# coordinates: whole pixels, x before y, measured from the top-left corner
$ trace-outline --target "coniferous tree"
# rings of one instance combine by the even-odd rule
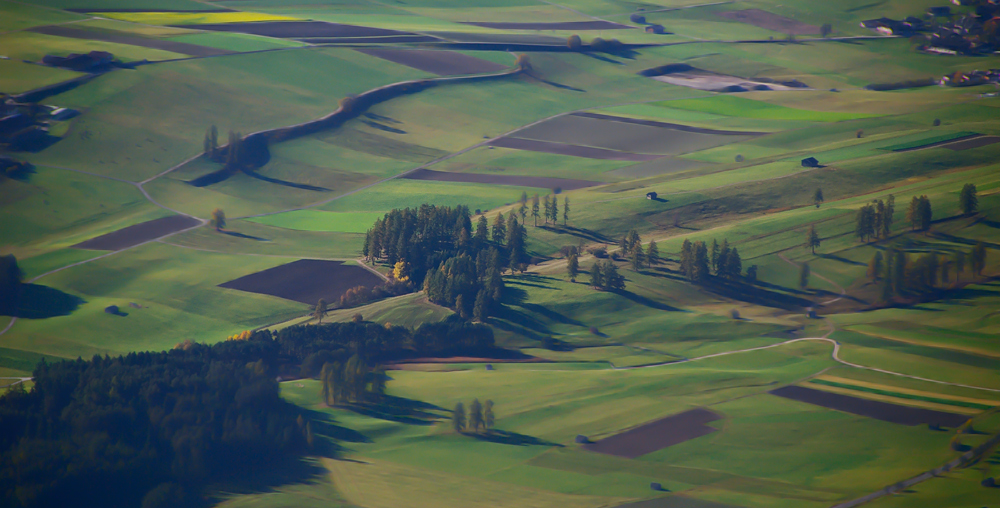
[[[574,283],[579,272],[579,264],[578,257],[576,253],[571,253],[567,258],[567,273],[571,281]]]
[[[821,245],[821,240],[817,232],[815,225],[810,225],[810,227],[807,239],[806,246],[811,249],[812,254],[815,254],[815,249]]]
[[[534,194],[532,201],[532,207],[531,211],[534,221],[534,226],[537,227],[537,220],[539,216],[539,199],[537,194]]]
[[[981,276],[986,265],[987,253],[985,244],[980,241],[973,248],[971,254],[971,265],[973,273],[978,276]]]
[[[483,417],[485,429],[490,432],[494,428],[495,422],[494,405],[493,401],[488,399],[484,405]]]
[[[715,271],[717,276],[725,276],[728,272],[727,264],[731,249],[728,244],[728,240],[725,237],[720,247]]]
[[[824,201],[823,193],[821,188],[817,188],[814,194],[813,199],[816,208],[819,208]]]
[[[500,211],[495,218],[492,228],[492,239],[494,243],[501,246],[504,245],[504,241],[506,236],[506,224],[502,213]]]
[[[613,291],[619,291],[625,289],[625,281],[623,276],[621,276],[615,263],[611,261],[606,261],[603,265],[602,269],[603,289]]]
[[[956,273],[956,279],[959,280],[961,279],[961,274],[964,273],[965,268],[966,264],[966,256],[964,251],[958,250],[953,254],[953,261],[955,265]]]
[[[568,196],[565,196],[563,203],[563,216],[564,226],[567,226],[570,210],[570,202]]]
[[[975,184],[969,183],[964,185],[960,193],[959,200],[960,208],[963,214],[971,214],[978,210],[978,204],[977,189]]]
[[[478,219],[474,237],[476,241],[480,246],[484,245],[488,241],[489,231],[488,222],[485,215],[481,215]]]
[[[459,401],[455,406],[452,416],[452,425],[454,430],[459,433],[463,432],[466,426],[466,414],[464,404]]]
[[[661,263],[661,260],[656,242],[652,240],[647,247],[646,256],[647,263],[650,268]]]
[[[682,245],[680,257],[680,269],[682,274],[690,280],[694,280],[694,249],[692,243],[687,239],[685,239]]]
[[[736,279],[742,276],[742,261],[738,249],[734,247],[729,253],[725,264],[726,270],[726,276],[731,279]]]
[[[703,241],[698,241],[694,243],[693,250],[692,280],[699,281],[705,280],[710,276],[709,265],[709,259],[707,247]]]
[[[911,230],[917,230],[920,225],[920,215],[918,210],[919,208],[920,199],[916,196],[914,196],[911,201],[907,213],[907,219],[910,223]]]
[[[590,270],[590,285],[595,288],[600,288],[604,287],[604,283],[602,269],[600,260],[596,260],[592,266]]]
[[[519,202],[522,206],[527,204],[528,197],[526,191],[523,191],[521,197],[519,198]]]
[[[720,247],[715,238],[713,238],[710,250],[710,258],[712,270],[718,274],[719,271]]]
[[[758,274],[758,270],[757,265],[752,265],[746,269],[746,280],[751,284],[756,283]]]
[[[482,407],[478,399],[474,399],[469,407],[468,418],[468,427],[474,432],[478,432],[483,425],[483,418]]]
[[[918,204],[919,226],[920,231],[926,231],[930,229],[932,222],[932,209],[930,199],[926,196],[920,196]]]
[[[526,204],[522,203],[518,210],[518,214],[520,215],[521,219],[520,223],[523,225],[526,224],[526,217],[529,209],[528,208]]]
[[[630,258],[630,263],[633,270],[637,272],[641,269],[644,263],[644,254],[641,245],[633,248]]]
[[[216,230],[216,231],[220,231],[226,227],[226,219],[225,212],[222,210],[217,208],[212,211],[210,223]]]
[[[894,210],[894,197],[891,193],[886,200],[884,211],[881,222],[881,236],[884,238],[888,238],[891,231],[891,226],[893,222]]]
[[[551,216],[551,212],[552,206],[550,199],[547,194],[544,198],[544,208],[543,210],[545,223],[548,224]]]
[[[907,291],[907,285],[906,274],[908,270],[909,260],[906,252],[895,252],[892,257],[893,259],[892,282],[895,294],[900,295]]]
[[[883,262],[883,257],[881,251],[876,251],[868,265],[867,276],[872,282],[877,282],[883,270],[882,264]]]
[[[473,316],[476,321],[485,322],[489,315],[490,301],[489,293],[485,288],[478,291],[473,311]]]

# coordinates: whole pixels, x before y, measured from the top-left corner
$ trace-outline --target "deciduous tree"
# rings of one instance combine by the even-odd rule
[[[493,401],[488,399],[484,404],[484,408],[483,415],[484,425],[487,431],[491,431],[494,427],[495,423],[494,404]]]
[[[579,266],[578,255],[575,253],[571,253],[567,258],[567,273],[571,281],[574,283],[579,272]]]
[[[468,418],[468,427],[476,433],[484,425],[482,404],[475,398],[469,407]]]
[[[821,188],[817,188],[813,196],[813,201],[817,209],[824,202],[824,198],[823,193]]]
[[[315,308],[314,312],[314,316],[317,320],[319,324],[322,324],[322,320],[326,312],[327,308],[327,302],[323,299],[319,299]]]
[[[971,183],[969,183],[964,185],[960,193],[959,200],[960,208],[963,214],[972,214],[978,210],[978,201],[976,185]]]
[[[821,245],[821,240],[816,229],[815,225],[810,225],[810,227],[807,238],[806,247],[811,249],[812,254],[815,254],[815,249]]]
[[[210,223],[216,230],[216,231],[220,231],[225,228],[226,224],[226,219],[225,212],[218,208],[217,208],[212,211]]]
[[[452,425],[454,430],[459,433],[463,432],[466,426],[466,411],[463,403],[457,402],[454,408],[452,416]]]
[[[652,267],[661,263],[661,260],[656,242],[654,241],[650,241],[646,253],[646,258],[648,266]]]

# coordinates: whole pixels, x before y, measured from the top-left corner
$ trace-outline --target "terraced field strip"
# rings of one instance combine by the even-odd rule
[[[931,148],[947,144],[957,141],[972,139],[981,136],[978,133],[966,131],[951,133],[927,138],[920,140],[883,147],[882,150],[896,152],[905,152],[914,150]]]
[[[178,54],[197,57],[214,56],[231,54],[235,52],[209,47],[158,39],[138,37],[117,33],[112,33],[81,29],[65,26],[41,26],[28,29],[29,31],[46,35],[77,39],[107,42],[156,49]]]
[[[859,389],[883,390],[891,392],[897,396],[927,397],[939,400],[953,402],[965,402],[982,405],[988,407],[1000,406],[1000,400],[994,399],[987,399],[959,396],[906,388],[852,379],[829,375],[821,375],[812,379],[832,383],[836,383]]]
[[[930,410],[970,415],[974,415],[989,407],[982,406],[978,408],[968,407],[967,402],[960,405],[954,404],[938,403],[926,400],[907,397],[901,397],[897,394],[869,389],[859,389],[850,385],[838,386],[834,383],[811,380],[799,386],[813,390],[817,390],[834,394],[844,395],[861,399]]]
[[[865,399],[854,396],[799,386],[792,385],[769,391],[773,395],[839,411],[898,424],[910,426],[922,424],[934,424],[946,427],[955,428],[969,420],[967,415],[950,412],[914,407],[881,401]]]
[[[996,351],[987,349],[955,344],[937,342],[929,340],[922,340],[906,337],[902,337],[889,333],[885,330],[873,326],[863,325],[855,325],[853,326],[847,326],[846,329],[866,335],[897,342],[916,345],[964,352],[984,356],[995,358],[1000,358],[1000,351]]]

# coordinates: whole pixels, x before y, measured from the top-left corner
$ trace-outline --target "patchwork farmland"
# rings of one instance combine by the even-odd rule
[[[293,2],[281,0],[0,0],[0,389],[0,506],[436,507],[822,508],[979,507],[996,505],[1000,450],[1000,112],[996,2],[760,0],[746,2],[566,0],[446,0]]]

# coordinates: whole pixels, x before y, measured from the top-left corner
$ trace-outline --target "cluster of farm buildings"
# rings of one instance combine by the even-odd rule
[[[956,5],[975,7],[975,12],[959,16],[954,15],[950,6],[931,7],[927,10],[925,19],[910,16],[902,20],[894,20],[886,17],[861,21],[861,26],[884,34],[910,37],[919,34],[925,34],[926,43],[921,46],[921,50],[931,53],[954,55],[973,55],[993,53],[1000,49],[1000,0],[951,0]]]

